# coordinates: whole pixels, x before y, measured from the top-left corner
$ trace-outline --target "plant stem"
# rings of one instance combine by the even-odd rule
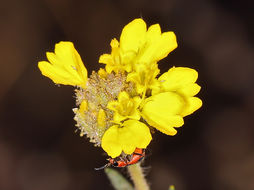
[[[135,188],[135,190],[148,190],[150,189],[144,176],[143,171],[140,165],[140,163],[139,163],[132,165],[128,166],[128,171],[134,184]]]
[[[105,170],[104,170],[108,177],[111,182],[111,183],[115,190],[134,190],[134,189],[128,180],[123,177],[119,172],[111,168],[105,168]]]

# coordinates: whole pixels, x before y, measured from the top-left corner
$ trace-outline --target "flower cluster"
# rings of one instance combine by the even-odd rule
[[[141,19],[135,19],[124,27],[119,40],[113,39],[110,44],[112,53],[100,55],[99,63],[105,64],[105,68],[101,68],[98,72],[93,72],[88,79],[87,75],[87,71],[79,55],[71,42],[61,42],[55,45],[55,53],[46,53],[48,61],[41,61],[38,65],[43,75],[48,77],[58,84],[71,85],[76,87],[76,102],[78,107],[73,109],[75,113],[75,119],[81,135],[86,135],[95,145],[100,146],[113,158],[123,154],[132,154],[136,148],[146,148],[149,144],[152,138],[150,129],[154,128],[168,135],[175,135],[177,132],[175,128],[180,127],[184,124],[183,116],[184,117],[192,113],[201,107],[202,101],[194,96],[200,91],[200,87],[196,82],[199,74],[194,69],[183,67],[173,67],[166,72],[159,76],[160,71],[158,67],[158,61],[164,58],[173,50],[177,47],[176,38],[174,32],[166,32],[162,33],[159,24],[155,24],[147,28],[146,23]]]

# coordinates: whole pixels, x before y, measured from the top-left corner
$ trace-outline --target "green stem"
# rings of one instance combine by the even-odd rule
[[[111,183],[115,190],[134,190],[134,189],[127,179],[126,179],[117,171],[111,168],[105,168],[105,170],[104,170],[108,177],[111,182]]]
[[[139,163],[132,165],[128,166],[128,171],[134,184],[135,188],[135,190],[148,190],[150,189],[144,176],[143,171],[140,165],[140,163]]]

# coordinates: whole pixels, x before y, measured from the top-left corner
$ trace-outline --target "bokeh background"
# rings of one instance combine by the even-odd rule
[[[181,0],[124,0],[9,0],[0,2],[0,107],[0,190],[68,190],[113,189],[103,171],[94,171],[94,168],[104,165],[107,157],[100,148],[96,148],[85,138],[80,138],[76,132],[72,109],[75,105],[73,88],[68,86],[58,87],[49,80],[41,75],[37,67],[37,61],[46,59],[45,52],[54,50],[54,44],[62,40],[68,40],[74,43],[90,73],[99,68],[98,57],[103,53],[110,52],[110,40],[114,37],[119,38],[122,27],[135,18],[141,17],[149,24],[160,23],[163,31],[173,30],[177,35],[179,47],[158,65],[163,73],[173,66],[184,66],[196,69],[199,73],[198,83],[203,87],[199,95],[204,104],[200,110],[185,119],[185,125],[178,130],[178,134],[172,137],[157,133],[147,151],[148,155],[144,164],[152,189],[166,190],[170,184],[174,184],[178,190],[254,190],[254,184],[254,79],[253,28],[254,8],[252,1],[208,0],[185,1]],[[122,173],[127,174],[123,168]]]

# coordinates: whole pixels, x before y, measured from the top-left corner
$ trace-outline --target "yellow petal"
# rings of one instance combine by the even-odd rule
[[[195,83],[198,77],[198,72],[193,69],[185,67],[174,67],[170,69],[169,70],[169,71],[163,74],[159,77],[159,81],[161,81],[161,83],[165,91],[176,91],[185,87],[190,84]],[[195,91],[197,91],[196,86],[194,90]]]
[[[195,83],[198,77],[198,72],[193,69],[184,67],[174,67],[170,69],[170,70],[159,77],[160,85],[159,87],[153,89],[153,95],[158,93],[167,91],[174,92],[178,94],[183,98],[185,102],[185,106],[184,106],[182,111],[181,114],[182,117],[189,115],[198,109],[202,106],[202,101],[198,98],[192,96],[194,96],[199,92],[201,87],[197,84]]]
[[[175,135],[176,133],[175,129],[172,127],[179,127],[183,125],[184,123],[183,119],[180,115],[185,104],[185,102],[181,96],[175,93],[169,92],[165,92],[152,96],[147,101],[142,110],[142,117],[146,120],[148,124],[154,127],[164,133],[170,135]]]
[[[199,92],[201,88],[198,84],[194,83],[190,84],[185,86],[187,87],[183,87],[183,88],[178,90],[179,93],[185,96],[190,96],[188,97],[194,96]]]
[[[119,47],[119,43],[117,39],[113,38],[115,39],[112,39],[110,45],[112,49],[112,51],[113,51]]]
[[[187,99],[186,104],[182,112],[181,113],[181,114],[183,117],[191,114],[202,106],[202,102],[199,98],[195,97],[191,97]]]
[[[123,91],[119,93],[118,97],[118,101],[121,103],[122,102],[126,102],[130,99],[129,94],[125,91]]]
[[[161,110],[161,112],[165,112],[168,114],[177,114],[181,112],[182,110],[182,108],[185,104],[185,102],[181,96],[176,93],[170,92],[165,92],[149,97],[151,98],[148,98],[146,103],[145,104],[143,110],[145,107],[150,108],[154,108],[157,110],[155,111]]]
[[[99,76],[102,78],[106,78],[107,76],[107,72],[104,70],[106,69],[100,68],[98,72]]]
[[[175,32],[165,32],[163,33],[162,34],[160,40],[158,43],[157,47],[158,47],[156,52],[154,56],[155,56],[155,60],[160,60],[164,58],[179,45],[177,45],[176,37],[174,33]]]
[[[152,138],[149,128],[143,123],[136,120],[128,120],[123,123],[123,126],[120,131],[121,132],[121,136],[120,140],[123,150],[126,154],[132,154],[136,148],[146,148],[150,142]]]
[[[125,120],[127,117],[128,116],[124,116],[120,114],[118,113],[120,112],[114,112],[113,121],[118,123],[119,122]]]
[[[76,85],[80,86],[84,88],[86,86],[87,78],[87,71],[82,61],[80,56],[76,50],[75,49],[73,43],[69,42],[61,42],[55,45],[55,53],[47,52],[47,57],[49,61],[50,62],[44,61],[38,62],[38,66],[42,73],[44,75],[48,77],[56,83],[58,84],[71,85],[76,86]]]
[[[68,71],[71,73],[73,73],[78,74],[78,76],[82,82],[87,80],[87,72],[86,68],[85,68],[80,56],[74,47],[73,43],[71,42],[60,42],[55,45],[55,52],[56,58],[59,60],[54,64],[56,65],[64,67]]]
[[[116,123],[117,123],[127,118],[139,120],[140,118],[140,114],[138,110],[138,107],[141,101],[141,98],[137,96],[138,97],[130,98],[130,97],[128,93],[124,91],[123,91],[119,93],[117,101],[114,101],[108,102],[107,108],[114,111],[114,115],[113,118]]]
[[[80,81],[75,79],[77,78],[73,78],[72,80],[68,80],[71,78],[71,75],[66,71],[60,68],[54,66],[48,62],[46,61],[40,61],[38,64],[39,69],[40,69],[42,74],[47,77],[51,79],[54,83],[58,84],[71,85],[75,86],[77,82],[78,84],[79,82]]]
[[[152,25],[148,28],[146,37],[147,41],[152,42],[150,41],[155,41],[160,37],[161,33],[161,29],[159,24],[156,24]]]
[[[146,33],[146,23],[142,20],[144,19],[136,19],[126,25],[122,31],[120,39],[120,46],[121,50],[125,52],[129,52],[129,51],[134,53],[138,51],[138,50],[142,44]]]
[[[99,59],[99,63],[108,64],[113,64],[113,59],[111,54],[105,54],[101,55]]]
[[[132,154],[136,148],[146,148],[152,139],[149,128],[144,124],[138,121],[134,120],[128,120],[124,122],[122,127],[120,127],[116,125],[109,128],[105,133],[102,138],[102,147],[108,154],[110,157],[114,158],[120,155],[123,151],[127,154]]]
[[[101,145],[105,152],[106,150],[107,154],[113,158],[114,158],[120,155],[122,151],[122,148],[120,143],[119,142],[119,129],[117,125],[113,125],[115,126],[110,127],[104,134],[102,138],[102,143]]]
[[[143,53],[139,60],[139,62],[143,63],[156,62],[164,58],[172,51],[177,47],[177,43],[175,34],[172,32],[166,32],[161,34],[160,31],[160,27],[157,23],[156,25],[152,25],[148,30],[146,38],[146,44],[144,50],[143,48]]]

